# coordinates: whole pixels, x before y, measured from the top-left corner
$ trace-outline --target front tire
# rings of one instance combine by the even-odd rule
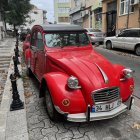
[[[107,49],[111,50],[112,49],[112,45],[111,41],[107,41],[106,46]]]
[[[56,122],[59,121],[60,121],[60,118],[61,120],[63,116],[57,112],[55,108],[54,109],[54,104],[53,104],[51,96],[49,91],[46,89],[45,92],[45,100],[46,110],[48,115],[51,120]]]
[[[140,56],[140,45],[136,47],[135,51],[136,55]]]

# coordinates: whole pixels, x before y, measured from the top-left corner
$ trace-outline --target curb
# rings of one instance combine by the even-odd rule
[[[11,82],[9,77],[11,73],[13,73],[14,69],[12,58],[10,64],[8,71],[7,79],[5,85],[3,94],[0,109],[0,140],[29,140],[27,127],[26,112],[25,100],[24,93],[24,89],[23,84],[22,77],[17,80],[17,87],[20,97],[20,98],[24,103],[24,109],[20,110],[12,111],[10,111],[10,105],[12,102],[12,97]],[[22,70],[21,65],[18,65],[19,72],[22,73]],[[13,53],[14,48],[13,46],[12,51]],[[14,46],[14,44],[11,45]],[[13,43],[15,43],[14,41]]]

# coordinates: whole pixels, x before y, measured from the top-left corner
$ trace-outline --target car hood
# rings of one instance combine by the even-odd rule
[[[61,69],[70,76],[71,75],[72,75],[78,78],[79,82],[79,83],[82,87],[82,90],[84,95],[87,100],[90,100],[91,98],[91,92],[95,90],[107,87],[114,86],[119,86],[119,76],[112,64],[102,56],[93,50],[91,49],[87,50],[73,51],[68,52],[64,51],[57,53],[59,52],[52,52],[48,54],[48,58],[52,61],[51,62]],[[105,77],[104,79],[103,73],[105,74],[108,79],[109,80],[105,82]]]

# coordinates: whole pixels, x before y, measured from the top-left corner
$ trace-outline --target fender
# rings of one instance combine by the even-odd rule
[[[43,77],[43,82],[44,79],[51,95],[54,106],[58,108],[63,112],[68,113],[77,113],[86,112],[86,103],[84,99],[83,95],[80,89],[69,89],[67,85],[67,80],[69,76],[64,73],[60,72],[53,72],[46,74]],[[69,105],[66,106],[62,103],[64,99],[70,100],[69,101]],[[42,82],[41,83],[42,86]]]
[[[134,82],[133,78],[129,78],[123,81],[120,81],[120,92],[122,99],[123,97],[123,102],[124,102],[130,97],[133,92],[134,88]],[[125,67],[121,65],[117,64],[114,64],[114,66],[118,73],[120,80],[122,77],[122,71]]]
[[[28,60],[30,60],[31,56],[31,52],[29,48],[25,50],[25,62],[27,66],[28,64]]]

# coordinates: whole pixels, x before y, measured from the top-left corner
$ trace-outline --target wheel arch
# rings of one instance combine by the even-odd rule
[[[139,47],[140,47],[140,43],[137,43],[135,46],[134,51],[136,51],[136,48]]]
[[[112,48],[114,48],[113,44],[111,40],[112,39],[107,39],[109,40],[106,40],[105,44],[107,47],[107,43],[110,42],[112,46]]]

